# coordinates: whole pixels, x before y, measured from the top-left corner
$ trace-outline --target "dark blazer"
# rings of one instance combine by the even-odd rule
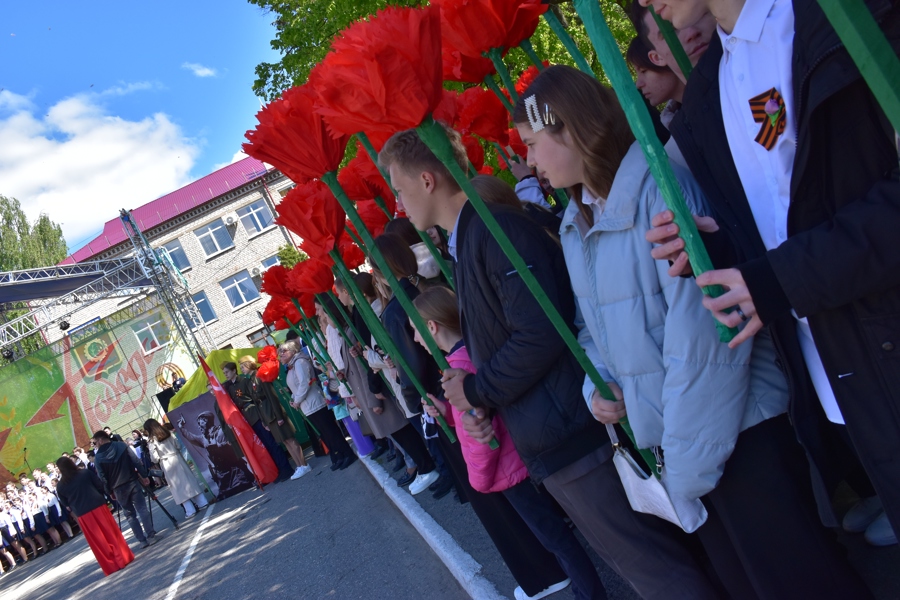
[[[471,405],[499,411],[532,478],[538,482],[603,445],[610,447],[605,428],[592,417],[582,397],[583,371],[472,205],[467,202],[460,215],[457,230],[457,258],[455,274],[463,335],[471,358],[478,371],[465,379],[465,394]],[[571,327],[575,317],[575,303],[561,247],[542,227],[521,210],[505,206],[487,205],[551,300]]]
[[[76,517],[80,517],[97,508],[106,505],[103,483],[93,470],[81,469],[73,479],[63,484],[59,484],[56,491],[62,505],[68,507]]]
[[[736,266],[744,276],[761,319],[770,326],[792,390],[792,419],[803,443],[819,467],[825,467],[828,449],[823,445],[823,421],[796,338],[796,325],[790,311],[807,318],[853,442],[896,528],[900,528],[900,253],[895,242],[900,225],[900,173],[893,131],[871,92],[815,0],[794,0],[795,30],[792,58],[797,137],[788,220],[788,240],[776,249],[765,251],[728,147],[719,100],[718,67],[722,54],[720,39],[714,35],[708,51],[693,72],[684,95],[684,105],[670,128],[691,170],[710,201],[729,248],[713,257],[717,267]],[[868,5],[896,51],[900,46],[900,11],[896,0],[867,0]],[[829,485],[827,470],[819,470]]]

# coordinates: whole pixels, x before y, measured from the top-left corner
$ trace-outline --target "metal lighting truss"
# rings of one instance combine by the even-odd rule
[[[135,249],[135,255],[144,272],[156,288],[161,302],[171,315],[174,327],[185,342],[192,359],[197,363],[197,354],[204,356],[215,346],[190,292],[187,282],[171,261],[167,253],[155,251],[132,218],[130,211],[122,209],[119,214],[126,232]]]
[[[148,278],[141,264],[134,258],[120,260],[86,263],[77,269],[68,269],[77,265],[26,270],[0,274],[1,284],[10,284],[14,281],[21,283],[27,281],[36,282],[42,279],[57,279],[61,277],[72,277],[103,272],[102,276],[72,291],[59,296],[21,316],[4,323],[0,323],[0,347],[6,347],[43,330],[90,305],[106,298],[134,295],[136,289],[145,286]]]

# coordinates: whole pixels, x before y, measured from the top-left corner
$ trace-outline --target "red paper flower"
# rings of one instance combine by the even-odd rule
[[[480,141],[472,135],[470,134],[462,137],[462,141],[465,147],[469,159],[476,171],[480,171],[484,167],[485,159],[485,151]]]
[[[324,258],[334,247],[336,242],[342,234],[345,215],[327,185],[319,180],[315,180],[295,186],[277,207],[278,214],[276,221],[301,237],[303,241],[300,246],[311,258]]]
[[[280,295],[272,295],[263,313],[262,319],[264,324],[269,325],[273,325],[280,330],[289,328],[289,324],[285,321],[285,317],[295,324],[301,321],[302,316],[288,296]],[[310,308],[314,310],[310,299]],[[303,309],[306,310],[305,304]]]
[[[280,372],[280,365],[278,361],[271,361],[262,363],[261,362],[256,374],[259,380],[270,383],[276,380]]]
[[[335,134],[351,134],[363,131],[370,135],[390,135],[397,131],[418,126],[440,101],[442,90],[440,16],[437,7],[431,6],[419,9],[388,7],[367,20],[358,21],[345,30],[333,43],[332,50],[310,76],[310,83],[318,93],[316,109]]]
[[[277,361],[277,352],[275,346],[271,345],[267,345],[260,350],[257,354],[257,363],[261,364],[266,362],[273,361]]]
[[[524,94],[527,89],[540,73],[536,66],[532,65],[523,71],[515,84],[515,90],[520,96]],[[543,65],[545,68],[550,66],[549,61],[543,61]]]
[[[391,190],[381,173],[367,155],[361,148],[356,157],[349,162],[346,167],[339,172],[338,178],[339,182],[349,198],[355,202],[371,200],[377,196],[382,198],[389,210],[395,205],[395,200]]]
[[[269,268],[263,273],[261,291],[271,296],[289,296],[286,280],[288,270],[283,266],[279,264]]]
[[[458,129],[464,133],[473,133],[486,140],[496,142],[503,146],[508,145],[508,130],[510,115],[496,95],[480,87],[473,87],[464,91],[459,97],[457,103],[459,114]]]
[[[332,262],[312,258],[297,264],[287,272],[287,286],[293,297],[301,297],[307,294],[318,294],[330,290],[334,283],[334,278],[331,270]]]
[[[243,144],[242,148],[248,155],[273,165],[294,181],[298,183],[321,177],[324,173],[337,169],[343,157],[348,136],[330,136],[321,117],[313,112],[314,91],[308,86],[287,89],[280,98],[269,104],[256,115],[260,125],[245,134],[250,143]]]
[[[496,72],[493,62],[489,59],[481,56],[473,57],[465,55],[450,45],[445,37],[443,42],[442,53],[442,75],[444,80],[451,81],[474,83],[481,83],[485,77]]]
[[[340,239],[339,246],[339,251],[344,263],[348,269],[354,269],[364,263],[366,257],[360,248],[346,235]]]
[[[517,45],[532,35],[538,25],[540,16],[547,10],[548,5],[539,0],[433,0],[432,4],[441,7],[442,32],[449,46],[470,57],[479,57],[484,52],[494,48],[505,50]]]
[[[372,200],[362,201],[357,203],[357,210],[363,223],[374,238],[382,234],[388,221],[388,217],[380,207]],[[351,226],[352,230],[356,233],[356,228]]]
[[[440,121],[452,128],[455,127],[458,117],[458,111],[457,102],[459,95],[457,92],[449,90],[443,90],[441,102],[433,111],[432,115],[435,120]]]
[[[514,127],[508,130],[509,141],[509,145],[515,153],[524,160],[527,159],[527,146],[522,141],[517,128]]]

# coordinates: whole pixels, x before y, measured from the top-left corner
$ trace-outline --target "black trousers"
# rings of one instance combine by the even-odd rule
[[[411,424],[407,424],[399,430],[391,434],[396,442],[413,460],[417,467],[417,473],[421,474],[425,474],[429,473],[435,469],[435,464],[424,442],[422,437]]]
[[[329,450],[332,462],[351,456],[353,452],[340,429],[335,419],[332,411],[326,408],[323,408],[315,412],[306,416],[319,432],[320,437],[325,443]]]
[[[608,597],[595,568],[584,548],[564,520],[555,502],[547,492],[538,490],[531,481],[526,480],[502,492],[524,521],[546,549],[553,552],[565,572],[572,581],[572,590],[576,600],[603,600]]]
[[[846,550],[839,545],[833,532],[821,525],[811,487],[808,462],[785,414],[763,422],[741,433],[718,486],[702,499],[709,513],[709,519],[697,532],[718,575],[734,599],[783,599],[812,598],[821,599],[842,598],[865,599],[873,596],[846,558]]]
[[[451,444],[441,429],[439,437],[445,462],[464,492],[476,514],[494,543],[514,578],[528,596],[532,596],[552,585],[565,580],[567,576],[553,554],[545,548],[503,493],[484,494],[474,490],[469,483],[467,467],[458,442]]]
[[[285,452],[278,444],[275,440],[270,431],[266,430],[261,420],[258,420],[252,427],[264,446],[271,456],[278,470],[281,477],[290,476],[293,472]]]

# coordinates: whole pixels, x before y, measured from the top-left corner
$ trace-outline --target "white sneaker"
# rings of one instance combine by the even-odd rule
[[[313,469],[308,465],[302,465],[304,466],[297,467],[294,473],[290,479],[295,480],[300,478],[307,474]]]
[[[514,591],[514,596],[516,600],[539,600],[564,589],[570,585],[571,580],[568,578],[554,585],[552,585],[533,596],[528,596],[521,587],[517,587]]]
[[[886,513],[882,512],[867,528],[865,531],[864,537],[867,543],[873,546],[881,547],[894,545],[898,543],[897,537],[887,517]]]
[[[845,531],[852,533],[860,533],[866,531],[867,527],[874,522],[883,511],[882,503],[878,495],[873,497],[862,499],[855,504],[845,515],[842,522],[842,526]]]
[[[197,512],[193,504],[189,501],[184,503],[183,507],[185,511],[185,519],[190,518],[196,515]]]
[[[416,495],[428,489],[429,486],[439,478],[439,474],[436,468],[427,474],[419,474],[410,485],[409,490],[412,495]]]

